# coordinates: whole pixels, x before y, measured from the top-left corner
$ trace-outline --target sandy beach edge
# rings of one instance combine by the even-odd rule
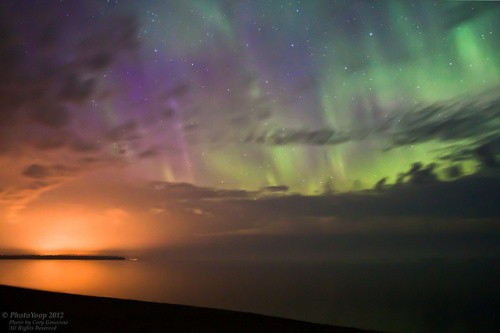
[[[173,304],[80,295],[52,292],[0,285],[0,331],[89,332],[270,332],[324,332],[347,333],[361,333],[374,332],[359,329],[318,324],[257,314]]]

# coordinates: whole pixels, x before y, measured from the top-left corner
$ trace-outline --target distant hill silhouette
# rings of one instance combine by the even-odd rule
[[[0,260],[126,260],[126,257],[116,256],[89,255],[0,255]]]

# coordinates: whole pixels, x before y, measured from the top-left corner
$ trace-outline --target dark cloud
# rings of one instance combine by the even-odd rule
[[[76,152],[83,153],[95,152],[99,150],[99,146],[96,144],[79,140],[75,140],[70,146],[72,150]]]
[[[426,142],[431,140],[446,141],[452,141],[464,139],[481,139],[485,136],[498,134],[498,120],[500,116],[500,95],[495,91],[488,91],[472,97],[466,97],[437,103],[421,108],[399,113],[391,117],[380,126],[382,133],[387,128],[386,134],[395,146],[400,146]]]
[[[113,59],[112,54],[105,51],[99,51],[94,54],[90,56],[86,59],[83,62],[84,67],[85,67],[92,71],[100,71],[106,69],[112,63]]]
[[[180,200],[190,199],[195,200],[220,199],[235,199],[248,198],[255,193],[243,190],[224,190],[205,187],[199,187],[192,184],[186,183],[155,182],[153,182],[152,185],[154,189],[169,196],[171,196]]]
[[[35,38],[38,47],[46,51],[52,51],[57,45],[59,41],[61,28],[61,24],[54,19],[45,26]]]
[[[42,150],[53,150],[63,148],[67,143],[67,134],[61,132],[57,132],[55,133],[51,133],[35,141],[34,146],[36,148]]]
[[[106,138],[111,141],[116,141],[136,139],[138,138],[137,133],[138,127],[138,123],[134,121],[130,121],[126,123],[115,127],[108,131],[106,135]]]
[[[285,185],[278,185],[274,186],[267,186],[262,188],[261,191],[263,192],[278,193],[287,192],[289,189],[289,187]]]
[[[47,179],[57,177],[63,177],[72,176],[77,175],[78,169],[74,167],[62,164],[57,164],[46,166],[39,164],[34,164],[27,166],[22,172],[23,175],[29,178],[40,179]]]
[[[77,114],[87,109],[91,97],[97,103],[109,97],[100,91],[102,77],[99,72],[113,65],[118,59],[138,46],[138,20],[132,15],[117,17],[108,17],[105,22],[97,20],[95,25],[83,29],[76,26],[66,18],[63,7],[54,6],[54,11],[36,6],[28,7],[21,4],[2,5],[0,29],[0,104],[0,129],[0,154],[18,152],[27,146],[45,150],[53,150],[62,148],[68,143],[78,139],[73,131],[66,132],[66,138],[62,138],[60,131],[69,127],[74,116],[78,116],[80,129],[92,126],[92,121]],[[33,125],[42,125],[46,129],[33,131],[25,131]],[[31,21],[30,29],[21,28],[24,21]],[[62,32],[69,34],[75,38],[62,38]],[[80,29],[77,35],[73,33],[75,29]],[[75,149],[83,148],[72,145]],[[43,136],[38,133],[44,131]]]
[[[43,181],[36,181],[31,183],[26,186],[26,189],[33,190],[39,190],[47,188],[51,186],[51,184],[47,182]]]
[[[497,156],[500,155],[500,135],[493,134],[483,139],[480,139],[467,145],[461,145],[453,146],[448,149],[450,152],[440,154],[440,160],[455,162],[459,162],[471,160],[477,160],[479,168],[496,168],[500,166]]]
[[[4,108],[3,112],[0,112],[0,128],[4,129],[3,128],[12,126],[16,124],[17,116],[16,112],[17,106],[12,105],[12,102],[7,99],[11,99],[8,97],[0,97],[0,102],[1,104]],[[0,89],[3,89],[2,93],[9,93],[6,91],[0,86]],[[2,95],[0,92],[0,96]]]
[[[386,186],[387,178],[386,176],[385,178],[383,178],[378,181],[377,182],[374,187],[375,190],[380,191],[384,190]]]
[[[295,144],[318,145],[334,145],[363,140],[370,137],[386,139],[389,144],[388,149],[434,141],[445,142],[454,146],[439,155],[439,159],[457,162],[476,159],[485,167],[496,167],[499,163],[496,159],[496,155],[500,154],[500,96],[497,90],[492,89],[476,95],[457,98],[407,110],[399,110],[370,128],[363,128],[355,130],[340,130],[329,128],[315,130],[278,128],[274,130],[253,131],[244,137],[244,142],[257,144],[276,145],[291,145]],[[433,180],[433,170],[428,166],[410,177],[412,182],[428,182]]]
[[[96,24],[93,32],[83,39],[79,41],[79,52],[86,56],[82,58],[86,69],[88,66],[97,65],[92,69],[97,69],[96,67],[100,67],[104,69],[109,59],[120,53],[136,50],[141,45],[139,37],[139,32],[140,24],[138,18],[132,14],[108,18],[104,24]]]
[[[97,80],[93,78],[84,79],[73,73],[67,75],[64,81],[64,85],[60,95],[61,99],[67,101],[71,101],[77,103],[81,103],[86,101],[92,94],[94,92]]]
[[[23,56],[20,47],[18,36],[12,24],[13,18],[8,15],[8,11],[4,10],[5,6],[3,6],[0,15],[0,63],[2,70],[0,74],[0,87],[2,87],[16,76],[16,71],[20,66]],[[9,97],[2,94],[0,100],[4,101]],[[21,73],[17,73],[18,76]]]
[[[5,189],[0,199],[10,211],[15,212],[23,209],[43,192],[82,174],[115,163],[118,159],[114,153],[101,149],[95,143],[106,136],[106,132],[89,110],[114,97],[108,92],[115,90],[114,83],[106,79],[102,72],[114,66],[139,46],[139,24],[134,16],[95,18],[90,25],[73,16],[67,19],[68,7],[77,12],[82,19],[91,13],[85,10],[90,7],[75,4],[59,4],[55,6],[28,5],[17,2],[0,4],[0,113],[0,158],[7,157],[7,165],[12,164],[13,173],[18,168],[18,186],[13,183],[17,180],[0,179],[0,186]],[[131,139],[117,130],[111,134],[124,140]],[[28,165],[18,164],[25,160],[37,162]],[[13,165],[10,161],[10,156],[16,156]],[[24,24],[30,22],[29,27]]]
[[[66,108],[60,105],[50,103],[46,104],[42,104],[34,107],[32,114],[32,119],[36,122],[42,125],[56,129],[62,128],[69,123],[70,119],[70,115]]]
[[[53,164],[50,169],[53,175],[56,176],[60,177],[75,176],[79,171],[79,169],[75,167],[63,164]]]
[[[259,209],[255,206],[262,205],[260,209],[279,211],[286,211],[289,215],[324,216],[416,216],[489,218],[500,216],[500,208],[497,203],[500,198],[500,174],[477,174],[460,178],[454,181],[444,182],[433,182],[416,186],[409,184],[405,186],[392,186],[383,191],[369,191],[310,197],[295,195],[263,199],[255,203],[247,203],[255,209]]]
[[[477,18],[486,13],[496,13],[496,15],[500,14],[500,6],[494,1],[482,1],[466,2],[456,1],[454,2],[449,2],[444,4],[442,8],[442,12],[443,22],[445,27],[451,29],[455,27],[466,23]]]
[[[138,158],[143,159],[154,157],[158,155],[159,154],[159,150],[155,148],[152,148],[145,150],[137,154]]]
[[[452,151],[450,152],[439,153],[439,159],[444,161],[457,162],[461,162],[473,159],[477,157],[475,153],[474,152],[475,148],[473,145],[472,147],[468,146],[462,146],[458,147],[454,147],[450,149],[446,149]]]
[[[249,123],[250,122],[250,118],[248,115],[244,114],[241,114],[231,119],[231,123],[237,126],[243,126]]]
[[[195,208],[209,213],[228,230],[242,228],[243,226],[262,227],[284,219],[308,217],[315,218],[366,218],[374,216],[391,218],[392,217],[439,218],[453,219],[458,218],[498,218],[500,214],[500,173],[492,170],[447,181],[439,181],[434,174],[435,166],[416,163],[404,174],[405,182],[398,185],[388,185],[382,179],[374,190],[345,193],[331,193],[314,196],[294,194],[273,195],[273,191],[265,193],[261,191],[218,190],[210,188],[204,188],[184,183],[180,184],[157,182],[152,184],[159,199],[151,199],[152,203],[161,208],[166,199],[170,205],[174,202],[186,208]],[[279,187],[280,193],[285,192],[286,187]]]
[[[235,240],[239,236],[243,237],[272,236],[311,235],[312,243],[319,241],[318,235],[362,235],[391,234],[397,236],[421,233],[434,237],[443,228],[452,233],[464,231],[460,221],[466,221],[466,230],[477,231],[481,228],[470,221],[490,221],[489,225],[499,231],[496,221],[500,215],[500,173],[490,172],[467,176],[455,180],[443,182],[438,181],[424,184],[414,184],[409,181],[399,186],[385,186],[380,190],[367,190],[358,192],[316,195],[317,196],[268,192],[256,191],[220,190],[183,183],[178,184],[161,182],[154,182],[150,188],[136,188],[133,202],[124,196],[124,202],[130,202],[131,206],[141,207],[160,223],[176,218],[182,221],[182,227],[191,232],[196,229],[197,241],[207,238],[228,237]],[[411,174],[416,174],[427,167],[413,167]],[[129,189],[119,193],[130,193]],[[145,202],[147,208],[142,207]]]
[[[51,172],[50,171],[47,167],[37,164],[31,164],[22,171],[22,174],[27,177],[37,179],[43,179],[47,178],[51,176]]]
[[[175,114],[175,109],[171,107],[166,107],[161,113],[161,115],[165,118],[169,119],[173,117]]]
[[[167,90],[163,95],[163,99],[167,100],[172,99],[176,99],[181,97],[187,94],[188,93],[190,88],[188,83],[181,83]]]
[[[463,171],[461,165],[459,164],[454,164],[445,169],[445,174],[446,174],[448,178],[458,178],[462,176],[463,175]]]
[[[139,36],[139,32],[140,24],[138,18],[134,15],[127,15],[117,19],[114,30],[115,32],[113,40],[115,41],[116,45],[120,49],[132,50],[138,48],[140,44]]]
[[[429,164],[424,167],[422,163],[417,162],[412,165],[410,169],[406,174],[402,174],[403,180],[407,177],[409,183],[416,185],[428,184],[433,183],[438,181],[438,178],[434,171],[437,165],[434,163]]]
[[[250,143],[254,143],[276,145],[300,144],[321,145],[333,145],[347,142],[351,140],[349,134],[340,132],[333,129],[305,130],[295,129],[277,129],[272,131],[264,131],[260,133],[251,133],[244,138],[244,142]]]
[[[500,166],[500,163],[497,162],[496,157],[491,146],[491,145],[486,144],[476,148],[474,152],[484,167],[491,168],[495,168]]]

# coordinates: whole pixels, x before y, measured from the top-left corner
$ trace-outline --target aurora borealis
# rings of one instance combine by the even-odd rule
[[[374,193],[418,184],[451,185],[485,174],[496,179],[499,148],[499,100],[500,68],[497,18],[500,10],[496,2],[300,1],[140,1],[106,1],[45,3],[10,2],[2,3],[2,83],[0,127],[0,197],[5,224],[12,229],[51,205],[68,205],[91,221],[174,214],[176,210],[202,218],[216,219],[214,214],[197,206],[211,201],[212,192],[232,200],[240,197],[267,200],[292,196],[321,199],[332,195],[339,200],[356,193]],[[180,197],[168,202],[142,192],[152,187]],[[138,195],[133,210],[127,202],[118,192],[131,190]],[[92,201],[103,193],[108,193],[100,203]],[[183,207],[193,197],[202,201]],[[51,216],[68,214],[44,211]]]
[[[500,246],[500,1],[396,1],[348,0],[330,1],[178,0],[110,1],[1,1],[0,5],[0,254],[100,254],[139,258],[146,271],[85,264],[87,275],[69,271],[63,266],[33,266],[32,271],[42,270],[40,285],[33,284],[22,266],[10,275],[0,270],[0,285],[23,279],[30,287],[51,286],[56,273],[64,277],[61,289],[77,292],[106,291],[109,286],[96,279],[101,268],[109,280],[124,277],[112,296],[157,300],[156,286],[177,302],[221,307],[274,314],[314,321],[383,330],[418,332],[435,324],[438,332],[446,332],[447,316],[437,318],[422,296],[440,310],[455,302],[438,293],[450,286],[464,304],[477,304],[477,317],[464,315],[459,301],[450,315],[449,330],[483,321],[488,328],[496,325],[487,312],[499,299],[485,305],[481,301],[500,294],[497,286]],[[141,258],[151,258],[196,264],[176,277],[176,266],[158,266]],[[216,262],[241,264],[223,274],[230,288],[211,271]],[[427,268],[441,278],[447,268],[465,273],[449,285],[427,272]],[[281,287],[286,286],[274,303],[258,303],[269,296],[265,286]],[[417,325],[399,302],[407,296],[415,301],[408,313],[422,313]],[[149,291],[128,290],[126,276],[141,280]],[[361,262],[380,280],[366,281],[369,275],[348,265]],[[356,293],[368,299],[379,291],[372,307],[356,304]],[[395,326],[384,326],[372,309],[394,318]],[[258,273],[244,265],[251,263],[268,265]],[[220,298],[212,298],[210,286],[220,288]],[[160,281],[160,277],[170,280],[180,291]],[[356,320],[347,309],[362,310]],[[398,277],[408,282],[400,291]],[[378,289],[377,281],[383,285],[389,296]],[[242,289],[239,299],[230,290]],[[326,265],[312,274],[314,265]],[[275,278],[264,283],[270,271]],[[385,302],[396,304],[389,312]],[[322,283],[315,285],[309,274]]]

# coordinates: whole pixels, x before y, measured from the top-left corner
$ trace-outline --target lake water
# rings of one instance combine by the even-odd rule
[[[395,332],[489,332],[498,331],[497,313],[500,308],[500,288],[499,284],[500,260],[448,260],[406,263],[316,263],[172,261],[145,259],[137,261],[0,261],[0,284],[72,293],[182,304],[245,311],[316,322]]]

